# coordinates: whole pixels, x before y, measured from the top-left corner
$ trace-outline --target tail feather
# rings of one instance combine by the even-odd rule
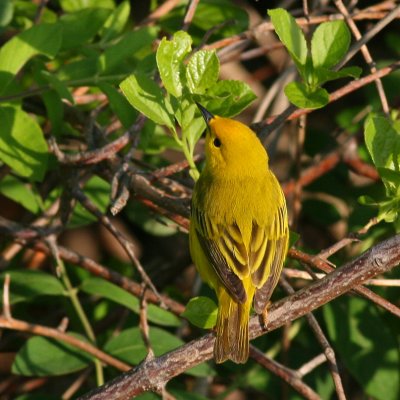
[[[249,332],[248,328],[250,307],[251,303],[251,298],[247,300],[244,304],[236,303],[224,289],[219,297],[219,308],[216,327],[216,341],[214,349],[214,358],[217,363],[221,363],[229,359],[237,363],[245,363],[249,355]]]

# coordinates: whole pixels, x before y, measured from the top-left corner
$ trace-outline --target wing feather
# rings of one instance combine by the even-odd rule
[[[242,281],[244,277],[251,275],[252,284],[257,288],[254,300],[254,304],[257,314],[263,311],[279,279],[287,249],[288,237],[287,214],[285,203],[282,201],[270,223],[266,226],[260,226],[256,221],[252,220],[251,239],[249,246],[245,246],[240,228],[236,223],[226,226],[213,224],[206,214],[192,207],[192,216],[195,220],[196,231],[200,245],[211,266],[232,298],[239,303],[244,303],[248,297]]]
[[[195,218],[196,228],[199,243],[210,264],[233,299],[239,303],[244,303],[247,299],[247,295],[240,277],[234,271],[243,269],[243,264],[241,264],[241,257],[238,256],[240,252],[240,245],[236,246],[237,250],[233,250],[232,246],[236,243],[231,236],[237,236],[236,227],[232,235],[224,233],[226,231],[219,226],[215,227],[206,215],[198,210],[192,207],[192,218]]]
[[[277,284],[281,273],[288,246],[289,232],[287,224],[287,211],[285,206],[283,203],[277,211],[271,228],[271,232],[269,236],[268,245],[267,251],[265,252],[263,260],[258,269],[254,271],[252,277],[255,284],[260,284],[257,288],[254,299],[254,306],[255,310],[259,315],[263,312],[271,296],[273,291]]]

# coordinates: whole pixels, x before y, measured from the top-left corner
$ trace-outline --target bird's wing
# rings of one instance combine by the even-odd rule
[[[257,288],[256,297],[260,305],[267,302],[278,281],[282,268],[287,249],[288,237],[287,215],[286,206],[283,202],[277,209],[271,223],[267,226],[261,226],[253,221],[250,245],[246,248],[239,228],[236,224],[224,225],[216,225],[212,223],[206,214],[196,209],[192,209],[192,219],[194,219],[199,242],[204,254],[229,293],[236,302],[243,303],[247,300],[246,291],[242,282],[243,278],[250,275],[253,285]]]
[[[252,277],[252,282],[257,288],[254,300],[255,311],[259,314],[264,310],[275,287],[278,282],[283,266],[288,246],[289,232],[287,222],[287,211],[284,203],[279,206],[276,212],[271,225],[266,229],[253,224],[253,228],[250,252],[250,266]]]
[[[242,241],[240,231],[236,225],[227,226],[217,225],[212,223],[206,214],[192,207],[192,223],[195,222],[197,236],[201,247],[206,257],[228,292],[234,300],[240,303],[244,303],[247,298],[246,291],[241,279],[245,274],[248,275],[248,262],[247,253]]]

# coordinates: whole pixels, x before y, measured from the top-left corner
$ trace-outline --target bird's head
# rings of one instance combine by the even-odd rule
[[[198,103],[198,106],[205,120],[207,127],[205,146],[206,150],[206,164],[210,171],[215,174],[222,174],[227,177],[232,176],[243,176],[256,174],[258,170],[263,173],[268,166],[268,157],[267,152],[254,132],[249,127],[238,121],[213,115]]]

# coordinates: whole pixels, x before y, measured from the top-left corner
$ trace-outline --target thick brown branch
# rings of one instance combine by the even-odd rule
[[[331,273],[324,278],[273,304],[269,313],[268,326],[266,330],[261,327],[257,316],[252,317],[250,323],[250,335],[251,339],[255,338],[280,327],[292,320],[299,318],[375,276],[391,269],[400,263],[400,235],[397,235],[373,247],[357,258]],[[170,379],[199,364],[212,358],[215,337],[213,333],[208,333],[202,337],[186,344],[175,350],[153,360],[146,361],[127,373],[123,374],[105,385],[94,390],[80,398],[101,400],[128,399],[146,391],[159,391]]]

